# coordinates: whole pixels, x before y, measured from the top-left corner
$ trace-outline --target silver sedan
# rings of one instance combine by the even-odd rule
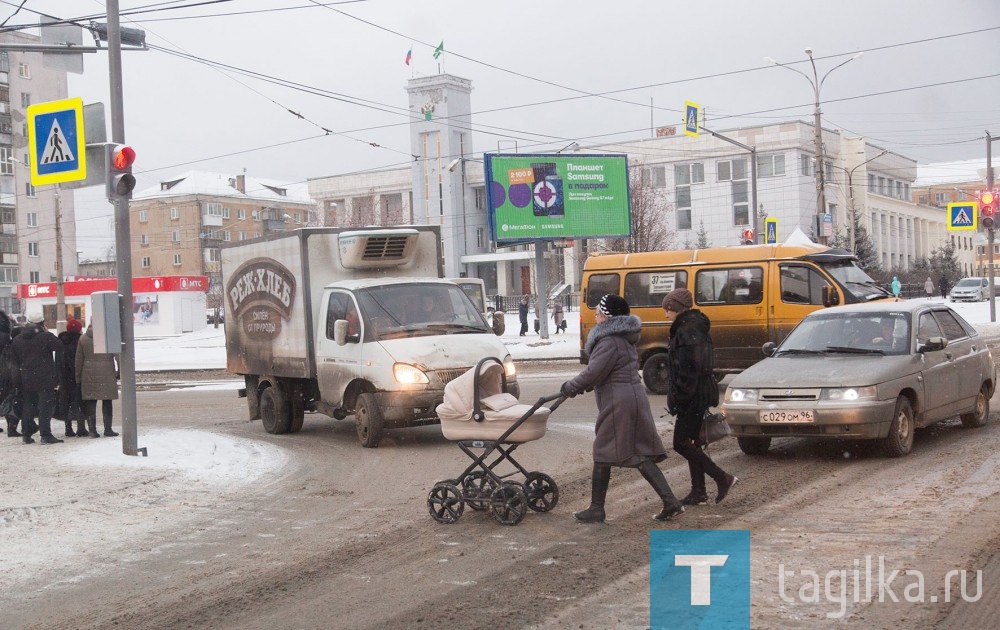
[[[769,343],[762,347],[767,358],[734,377],[727,389],[722,409],[743,451],[749,455],[767,452],[772,438],[783,436],[880,440],[887,456],[904,456],[912,449],[914,429],[959,415],[965,427],[981,427],[989,420],[989,402],[996,386],[996,371],[990,351],[978,332],[947,305],[915,301],[840,306],[815,312],[804,318],[779,346]]]

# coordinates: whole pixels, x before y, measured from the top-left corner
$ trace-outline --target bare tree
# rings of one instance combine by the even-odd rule
[[[675,235],[668,227],[667,214],[670,207],[663,190],[651,186],[649,182],[643,181],[641,168],[630,168],[629,173],[629,194],[631,209],[631,233],[626,237],[604,239],[596,242],[595,251],[631,253],[669,249],[673,243]]]

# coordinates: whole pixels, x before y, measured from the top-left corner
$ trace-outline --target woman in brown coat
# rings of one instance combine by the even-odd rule
[[[93,329],[91,324],[84,335],[79,339],[75,363],[76,382],[80,384],[90,437],[94,438],[99,437],[96,426],[96,407],[98,399],[102,401],[102,408],[105,437],[114,437],[120,435],[112,429],[113,410],[112,401],[118,398],[117,369],[117,355],[94,353]]]
[[[669,520],[684,511],[656,463],[666,458],[666,450],[656,430],[651,410],[638,371],[638,356],[635,348],[641,327],[639,318],[630,314],[628,303],[620,296],[609,294],[601,298],[596,315],[597,325],[590,331],[584,348],[589,358],[587,367],[574,378],[561,386],[561,394],[570,397],[594,389],[598,408],[593,449],[592,497],[590,507],[573,515],[577,520],[587,523],[603,522],[605,518],[604,506],[612,466],[637,468],[663,501],[663,509],[653,517],[660,521]]]

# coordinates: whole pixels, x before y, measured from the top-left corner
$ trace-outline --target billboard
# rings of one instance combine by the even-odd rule
[[[551,239],[626,236],[630,234],[630,212],[627,161],[625,154],[578,155],[542,154],[487,154],[484,159],[488,214],[492,240],[501,241],[547,240]]]

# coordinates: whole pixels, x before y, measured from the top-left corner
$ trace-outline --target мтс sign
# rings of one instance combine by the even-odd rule
[[[32,184],[36,186],[82,180],[86,179],[86,145],[84,130],[82,98],[73,98],[30,105],[27,109],[29,154]]]

